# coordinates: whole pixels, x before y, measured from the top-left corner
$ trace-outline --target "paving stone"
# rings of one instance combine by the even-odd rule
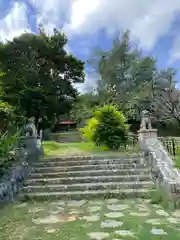
[[[78,201],[76,200],[72,200],[74,201],[69,201],[68,204],[68,206],[76,207],[84,205],[86,202],[86,200],[82,200]]]
[[[123,237],[135,237],[134,233],[132,231],[126,230],[117,230],[119,231],[115,231],[115,235],[116,234]]]
[[[109,210],[116,211],[120,211],[128,209],[130,207],[127,205],[122,204],[119,204],[115,205],[107,205],[107,207]]]
[[[163,229],[159,229],[153,228],[151,231],[152,234],[155,235],[167,235],[167,231],[166,233]]]
[[[49,233],[53,233],[57,230],[55,229],[46,229],[46,232]]]
[[[104,228],[115,228],[119,227],[123,225],[123,222],[114,220],[106,220],[102,222],[101,223],[101,227]]]
[[[173,216],[179,218],[180,218],[180,210],[177,210],[173,212],[172,215]]]
[[[114,239],[114,238],[111,240],[122,240],[120,238],[116,239],[118,238]]]
[[[107,202],[107,203],[111,204],[120,202],[119,201],[119,199],[114,199],[116,198],[112,199],[108,199]]]
[[[90,205],[103,205],[104,202],[100,200],[92,200],[87,203]]]
[[[153,204],[153,208],[154,207],[158,209],[162,209],[162,206],[161,206],[157,204]]]
[[[83,214],[85,212],[81,209],[71,209],[67,212],[70,214],[75,215]]]
[[[50,204],[53,205],[58,205],[56,206],[60,205],[64,206],[65,204],[65,202],[60,200],[60,201],[51,202]]]
[[[137,204],[138,211],[142,212],[146,211],[144,212],[150,212],[150,210],[146,205],[142,204],[138,205]]]
[[[148,212],[130,212],[130,214],[129,212],[130,216],[136,216],[143,217],[148,216],[151,214]]]
[[[50,215],[52,216],[49,216],[45,218],[34,219],[33,222],[36,224],[54,224],[59,222],[59,218],[56,216]]]
[[[151,199],[144,199],[145,204],[146,203],[150,203],[151,201]]]
[[[98,215],[94,215],[90,216],[85,216],[81,218],[81,219],[85,220],[89,222],[95,222],[100,220],[100,216]]]
[[[53,210],[49,212],[51,213],[50,214],[54,215],[58,215],[63,212],[58,210]]]
[[[117,218],[122,217],[125,215],[123,213],[119,212],[108,212],[110,213],[106,213],[105,216],[111,218]]]
[[[67,222],[74,221],[78,218],[75,216],[69,216],[71,215],[63,216],[51,215],[44,218],[34,219],[32,221],[36,224],[54,224],[60,222]]]
[[[91,239],[96,240],[101,240],[106,239],[111,235],[109,233],[105,232],[90,232],[92,233],[88,233],[88,235]]]
[[[157,210],[156,213],[157,214],[160,216],[168,217],[170,215],[168,213],[163,210]]]
[[[162,219],[149,219],[145,221],[146,223],[154,225],[161,225],[163,223]]]
[[[62,212],[64,211],[64,207],[58,206],[56,206],[57,209]]]
[[[37,213],[45,210],[43,209],[45,208],[34,207],[36,208],[30,208],[28,211],[28,213]]]
[[[101,210],[101,206],[90,206],[89,208],[88,206],[88,211],[93,212],[97,212]]]
[[[180,222],[177,218],[171,217],[167,217],[169,218],[166,218],[168,222],[173,223],[171,224],[176,224],[180,223]]]

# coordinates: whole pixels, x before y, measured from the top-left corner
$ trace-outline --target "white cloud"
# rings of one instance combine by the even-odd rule
[[[26,31],[28,32],[30,31],[28,27],[28,22],[26,14],[27,13],[27,9],[25,4],[16,2],[13,6],[9,13],[6,16],[6,17],[1,20],[0,21],[0,41],[12,40],[15,36],[19,36],[20,35],[24,32]]]
[[[147,50],[152,49],[159,39],[159,38],[170,34],[172,24],[175,18],[180,11],[180,0],[174,0],[168,1],[160,0],[99,0],[27,0],[34,8],[37,15],[37,24],[42,23],[47,33],[51,34],[53,29],[61,27],[65,22],[64,29],[69,38],[73,35],[84,35],[87,33],[94,35],[99,29],[105,29],[109,35],[119,32],[119,33],[128,29],[130,30],[134,39],[139,41],[141,47]],[[0,40],[10,39],[21,34],[25,30],[30,31],[28,27],[27,10],[27,6],[22,2],[16,2],[11,10],[5,18],[0,21]],[[180,40],[180,35],[174,38],[173,48],[170,53],[171,56],[170,61],[171,63],[180,58],[180,48],[179,44]]]
[[[36,9],[37,15],[37,23],[42,23],[46,31],[51,34],[54,27],[62,27],[62,22],[66,23],[63,28],[69,37],[73,35],[77,35],[89,33],[92,34],[96,33],[99,29],[105,29],[110,34],[120,32],[129,29],[131,32],[133,39],[139,41],[141,47],[147,50],[151,50],[158,41],[160,37],[170,34],[172,24],[176,16],[176,14],[180,12],[180,0],[173,0],[164,2],[164,0],[115,0],[111,1],[107,0],[90,0],[92,1],[81,0],[28,0],[31,5]],[[176,59],[178,54],[172,49],[173,58]]]
[[[134,37],[139,40],[141,46],[147,49],[151,49],[160,37],[164,35],[169,33],[172,23],[176,15],[176,13],[180,11],[180,0],[173,0],[164,2],[164,0],[115,0],[111,1],[107,0],[90,0],[92,1],[77,0],[72,8],[71,23],[71,31],[81,34],[86,33],[92,33],[102,28],[106,29],[109,34],[111,34],[115,32],[129,29]]]
[[[78,0],[74,2],[72,6],[71,23],[71,27],[72,29],[76,29],[81,26],[82,23],[87,23],[88,16],[94,13],[94,12],[98,7],[100,3],[100,1],[98,0],[85,1],[83,0]],[[92,22],[91,23],[92,25]]]
[[[99,80],[99,75],[94,73],[93,75],[91,72],[91,74],[88,72],[86,72],[85,75],[85,82],[83,83],[74,84],[77,89],[81,92],[83,93],[92,91],[95,86],[96,86],[97,82],[98,78]]]
[[[42,24],[45,30],[50,35],[55,27],[58,28],[62,26],[64,22],[65,23],[68,22],[69,17],[70,19],[71,10],[71,6],[72,0],[28,0],[32,7],[33,6],[36,11],[37,15],[37,24]]]
[[[180,59],[180,34],[178,35],[176,35],[173,41],[172,48],[169,54],[170,57],[169,60],[168,64],[170,65],[174,63],[175,61]]]

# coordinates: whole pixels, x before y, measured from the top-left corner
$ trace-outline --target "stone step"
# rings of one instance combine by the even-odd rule
[[[81,138],[80,134],[64,134],[62,135],[56,135],[56,138],[61,139],[81,139]]]
[[[61,166],[51,166],[45,167],[47,166],[40,167],[36,167],[34,170],[34,172],[38,173],[55,172],[61,172],[73,171],[96,170],[115,169],[124,169],[141,168],[147,168],[147,166],[142,164],[136,164],[132,163],[128,164],[116,164],[108,162],[108,163],[101,164],[95,165],[96,164],[90,165],[83,165]]]
[[[66,161],[71,160],[69,161],[82,160],[95,160],[112,159],[122,159],[126,158],[127,159],[138,158],[140,157],[140,153],[127,154],[125,153],[118,153],[110,154],[106,153],[108,154],[102,154],[86,155],[70,156],[64,157],[66,156],[56,157],[45,157],[40,160],[50,161],[54,160],[55,161]]]
[[[150,170],[146,168],[137,168],[133,169],[120,169],[116,170],[110,169],[100,170],[96,170],[88,171],[90,170],[84,171],[78,171],[60,172],[54,172],[40,173],[36,173],[34,172],[30,174],[30,177],[33,178],[44,178],[61,177],[68,177],[85,176],[94,176],[111,175],[118,175],[116,174],[123,175],[135,175],[142,174],[142,175],[151,173],[150,172]]]
[[[79,138],[72,139],[68,138],[63,138],[65,139],[51,139],[57,142],[58,143],[72,143],[83,142],[83,140]]]
[[[125,158],[121,158],[117,157],[119,158],[115,158],[107,159],[109,158],[95,159],[85,159],[75,160],[72,158],[74,160],[68,159],[64,159],[66,160],[60,159],[56,159],[52,158],[51,160],[43,160],[43,159],[38,162],[34,163],[33,164],[34,167],[41,167],[58,166],[66,166],[83,165],[90,165],[107,164],[124,164],[141,163],[140,158],[135,157],[133,158],[129,158],[123,159]]]
[[[114,198],[112,197],[121,198],[131,198],[129,197],[135,198],[139,198],[143,197],[144,198],[149,197],[150,192],[155,191],[151,189],[107,189],[105,190],[97,190],[79,191],[59,192],[51,192],[27,193],[26,194],[22,193],[19,194],[18,199],[22,201],[22,200],[26,200],[31,199],[43,201],[45,200],[62,199],[72,199],[76,200],[85,199],[100,198],[100,197],[107,198]]]
[[[62,178],[40,178],[30,179],[25,183],[26,187],[28,184],[40,185],[41,183],[42,185],[49,184],[66,184],[81,183],[100,182],[113,182],[113,181],[117,182],[138,181],[147,181],[151,179],[151,175],[146,174],[143,175],[130,175],[122,176],[118,175],[110,176],[104,175],[106,176],[92,176],[78,177],[66,178],[68,177]]]
[[[23,188],[23,192],[25,193],[34,192],[53,192],[72,191],[78,191],[95,190],[114,189],[132,189],[149,188],[154,185],[152,181],[142,181],[140,182],[120,182],[122,183],[116,182],[110,182],[102,183],[104,182],[95,183],[97,182],[91,183],[84,183],[86,184],[81,183],[65,185],[63,184],[44,185],[28,185],[28,186]]]

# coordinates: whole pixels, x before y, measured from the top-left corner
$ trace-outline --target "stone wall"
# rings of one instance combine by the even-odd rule
[[[23,139],[24,145],[24,147],[20,147],[20,148],[15,150],[14,158],[15,162],[15,163],[0,180],[0,206],[4,206],[6,204],[15,201],[17,195],[23,185],[29,174],[29,173],[33,171],[31,164],[33,161],[37,161],[42,154],[43,156],[42,146],[41,148],[38,144],[38,139],[33,137],[26,137]]]
[[[148,129],[144,130],[142,128],[139,132],[139,139],[141,150],[145,155],[145,159],[150,167],[151,169],[154,182],[159,186],[165,191],[166,196],[172,200],[178,197],[180,193],[180,174],[179,170],[175,168],[173,161],[168,153],[162,144],[158,139],[157,134],[157,130],[155,129]]]

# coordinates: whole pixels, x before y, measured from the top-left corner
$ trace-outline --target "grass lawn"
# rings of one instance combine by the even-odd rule
[[[175,163],[175,167],[179,169],[180,169],[180,155],[176,155],[178,156],[173,157],[175,156],[172,157]]]
[[[171,239],[176,240],[180,240],[180,231],[179,227],[180,223],[180,211],[169,212],[163,210],[161,206],[157,205],[152,205],[146,200],[137,199],[133,200],[128,200],[108,199],[110,200],[74,201],[67,201],[47,202],[41,203],[31,202],[19,204],[13,204],[0,211],[0,239],[11,240],[84,240],[104,240],[102,239],[111,240],[129,240],[134,239],[145,240],[167,240]]]
[[[95,153],[102,153],[106,152],[106,154],[111,153],[109,154],[116,153],[125,152],[127,151],[129,153],[138,152],[139,149],[138,146],[131,147],[127,148],[127,150],[123,147],[116,151],[110,151],[104,146],[96,146],[92,143],[88,142],[67,143],[58,143],[54,141],[45,141],[47,142],[43,142],[43,145],[45,153],[45,157],[50,156],[54,156],[67,155],[81,155]]]
[[[172,156],[173,161],[174,159],[175,165],[179,170],[180,168],[180,146],[178,145],[176,145],[176,155],[174,156]]]

